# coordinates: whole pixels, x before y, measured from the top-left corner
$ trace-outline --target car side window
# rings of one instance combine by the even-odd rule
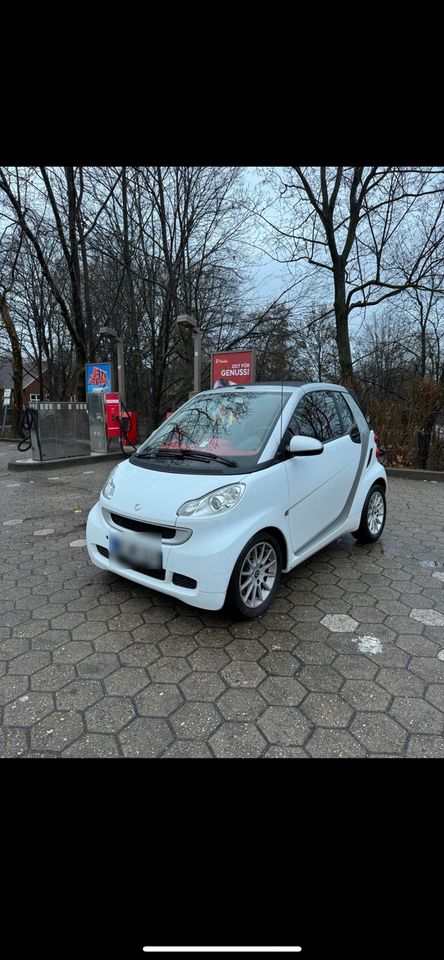
[[[338,392],[334,394],[337,404],[338,404],[342,422],[343,426],[343,432],[346,433],[354,423],[355,421],[354,417],[350,409],[346,400],[342,394]]]
[[[333,396],[323,391],[316,391],[303,397],[297,406],[289,425],[290,430],[295,434],[313,437],[323,442],[342,436],[342,426],[336,405]]]

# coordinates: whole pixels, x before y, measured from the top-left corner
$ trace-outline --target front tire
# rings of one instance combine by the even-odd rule
[[[265,532],[255,535],[246,545],[242,551],[234,567],[227,593],[227,605],[243,618],[248,619],[256,618],[265,612],[271,603],[277,591],[280,582],[282,570],[282,556],[279,544],[272,534]]]
[[[380,485],[374,484],[370,489],[365,500],[361,516],[360,527],[351,534],[359,541],[363,543],[375,542],[381,535],[384,528],[386,516],[386,503],[384,490]]]

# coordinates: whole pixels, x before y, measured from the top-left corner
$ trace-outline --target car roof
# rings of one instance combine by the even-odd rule
[[[306,380],[274,380],[276,381],[258,382],[250,384],[240,384],[233,386],[222,387],[215,389],[231,392],[250,390],[257,390],[265,392],[269,390],[273,390],[277,387],[292,391],[300,390],[301,387],[307,387],[325,390],[325,389],[349,392],[348,388],[336,383],[318,382],[314,382]],[[212,389],[204,392],[213,392],[215,388]]]

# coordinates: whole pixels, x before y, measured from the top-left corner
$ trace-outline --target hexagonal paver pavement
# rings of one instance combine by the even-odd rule
[[[284,577],[277,599],[264,616],[252,621],[236,621],[223,611],[214,614],[193,609],[93,567],[77,542],[84,539],[84,522],[109,470],[109,463],[96,463],[87,474],[75,465],[63,470],[63,484],[49,484],[45,472],[22,473],[19,488],[6,486],[6,461],[0,458],[0,503],[7,520],[2,529],[0,599],[0,756],[84,758],[243,758],[444,757],[444,485],[389,478],[387,525],[379,543],[362,546],[346,535]],[[81,523],[72,510],[81,508]]]

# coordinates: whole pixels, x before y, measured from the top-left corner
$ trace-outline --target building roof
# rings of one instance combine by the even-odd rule
[[[0,359],[0,389],[13,388],[13,369],[12,360],[6,356]],[[38,380],[38,367],[35,361],[25,362],[24,366],[23,381],[22,386],[24,390],[31,385],[35,380]],[[47,365],[43,364],[43,374],[47,369]]]

